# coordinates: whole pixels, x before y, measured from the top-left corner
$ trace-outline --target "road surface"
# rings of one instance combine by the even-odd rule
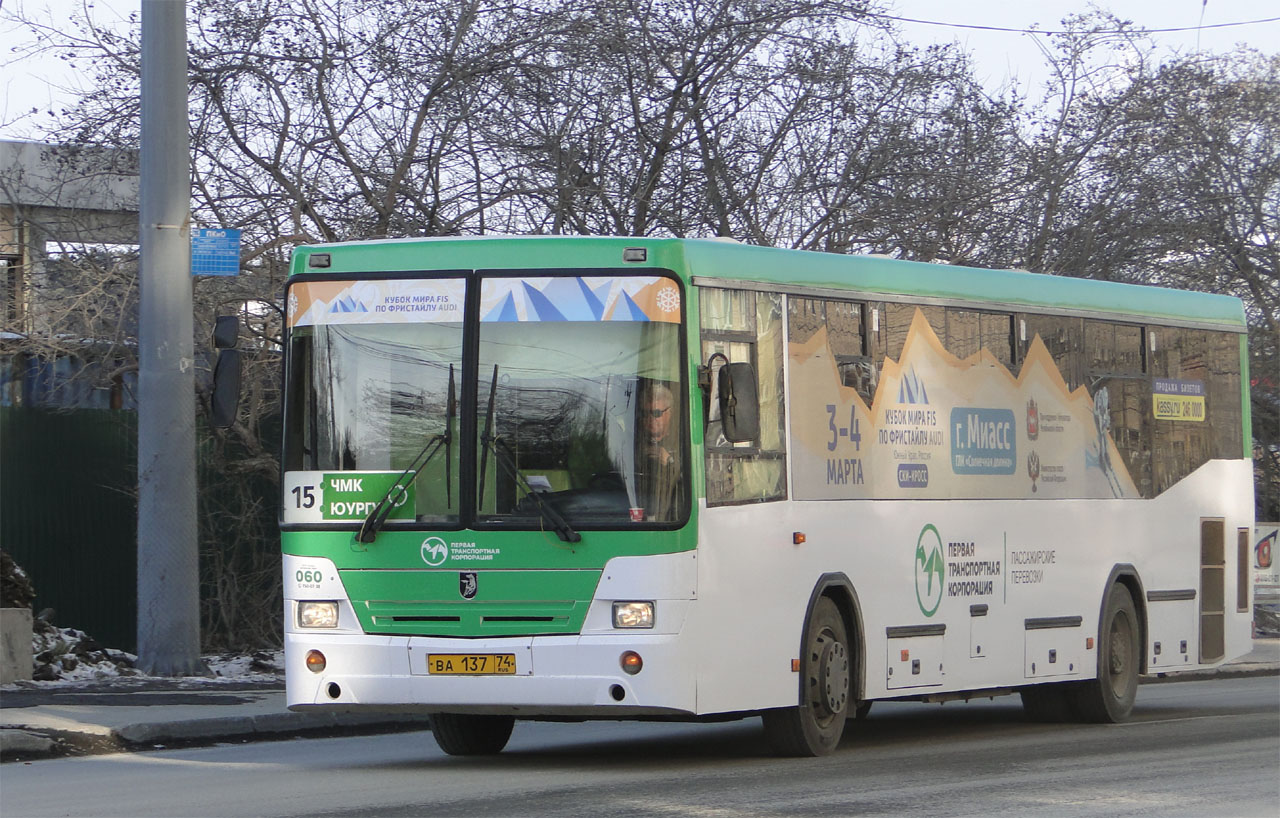
[[[757,720],[695,725],[655,723],[518,724],[507,752],[497,757],[463,760],[442,755],[427,732],[361,737],[283,741],[6,764],[0,767],[0,814],[6,816],[417,816],[752,816],[949,815],[1270,816],[1280,815],[1280,684],[1274,676],[1143,685],[1132,721],[1123,725],[1042,725],[1024,721],[1017,697],[942,705],[877,703],[869,719],[850,730],[835,755],[818,759],[768,758]]]

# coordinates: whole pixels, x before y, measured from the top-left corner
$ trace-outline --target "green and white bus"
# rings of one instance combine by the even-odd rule
[[[288,285],[282,501],[288,707],[297,710],[385,710],[429,712],[437,742],[449,754],[499,753],[517,719],[762,717],[768,740],[782,754],[823,755],[875,700],[943,701],[1018,692],[1033,718],[1120,721],[1132,710],[1140,675],[1211,667],[1250,650],[1250,532],[1254,523],[1244,314],[1240,301],[1222,296],[1032,274],[757,247],[719,240],[551,237],[484,237],[356,242],[298,248]]]

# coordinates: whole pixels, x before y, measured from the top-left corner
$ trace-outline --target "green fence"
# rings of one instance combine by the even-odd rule
[[[136,651],[136,412],[88,409],[62,411],[22,407],[0,407],[0,544],[30,576],[37,593],[35,612],[52,607],[54,624],[84,630],[107,647]],[[267,647],[280,642],[280,557],[276,524],[278,501],[273,464],[245,470],[246,453],[224,437],[211,436],[203,427],[197,429],[198,459],[202,638],[211,649]],[[279,417],[270,417],[263,425],[269,451],[274,451],[279,437]]]
[[[54,608],[53,623],[86,631],[106,646],[133,651],[136,645],[136,414],[132,412],[88,409],[63,412],[30,408],[0,407],[0,545],[28,573],[37,592],[34,609]]]

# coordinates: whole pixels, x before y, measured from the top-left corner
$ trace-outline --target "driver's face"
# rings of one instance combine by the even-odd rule
[[[655,396],[646,402],[644,409],[642,410],[644,426],[650,442],[662,442],[666,437],[670,428],[672,412],[670,399],[664,396]]]

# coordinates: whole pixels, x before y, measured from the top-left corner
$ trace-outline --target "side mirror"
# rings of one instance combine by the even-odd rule
[[[235,348],[238,340],[239,328],[239,317],[235,315],[216,317],[213,332],[213,347],[220,350]]]
[[[211,413],[210,424],[215,428],[225,429],[233,425],[237,414],[241,380],[241,352],[235,349],[222,349],[219,353],[214,370],[211,403]]]
[[[236,419],[241,382],[241,352],[235,348],[238,339],[239,327],[239,316],[218,316],[215,320],[213,335],[213,346],[220,351],[214,367],[211,400],[210,426],[224,429],[230,427]]]
[[[718,370],[718,395],[723,434],[726,440],[736,443],[752,441],[759,437],[759,412],[756,375],[750,363],[726,363]]]

